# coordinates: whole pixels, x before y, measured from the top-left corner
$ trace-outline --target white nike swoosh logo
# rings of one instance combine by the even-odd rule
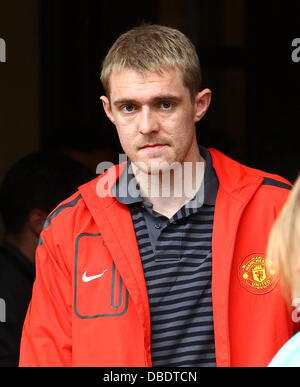
[[[84,282],[89,282],[98,278],[101,278],[105,273],[106,271],[107,273],[107,269],[105,270],[100,274],[92,276],[87,276],[85,271],[84,275],[83,273],[82,280]]]

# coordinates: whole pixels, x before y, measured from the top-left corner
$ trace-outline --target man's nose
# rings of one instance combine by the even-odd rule
[[[153,132],[154,132],[158,131],[159,127],[158,121],[156,117],[155,112],[152,111],[151,108],[147,106],[142,108],[140,113],[139,126],[139,132],[142,134],[147,135]]]

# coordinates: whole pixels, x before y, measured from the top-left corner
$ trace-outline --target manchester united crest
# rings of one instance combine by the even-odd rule
[[[240,267],[239,271],[239,275],[240,281],[242,286],[250,292],[256,294],[265,294],[269,292],[274,289],[278,281],[278,277],[276,274],[276,272],[272,266],[271,262],[268,261],[263,254],[252,254],[247,256]]]

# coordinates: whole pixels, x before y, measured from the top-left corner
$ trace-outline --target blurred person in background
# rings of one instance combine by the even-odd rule
[[[75,192],[78,186],[90,180],[94,177],[93,173],[79,162],[61,154],[51,154],[35,152],[26,156],[14,164],[7,173],[0,187],[0,212],[4,222],[5,230],[4,239],[0,247],[0,297],[5,304],[5,321],[0,322],[0,366],[17,366],[19,359],[19,350],[22,327],[31,296],[32,288],[35,276],[35,251],[38,244],[39,236],[48,214],[54,209],[56,205],[69,195]]]
[[[274,263],[274,266],[277,267],[280,274],[282,286],[286,297],[287,304],[297,308],[291,314],[291,319],[298,324],[300,320],[300,228],[300,176],[299,176],[289,197],[273,227],[271,232],[268,246],[267,255]],[[298,332],[281,348],[272,361],[269,366],[272,367],[300,367],[300,332]]]

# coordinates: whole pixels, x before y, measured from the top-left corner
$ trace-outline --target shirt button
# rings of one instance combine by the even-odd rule
[[[161,229],[161,225],[159,224],[155,224],[155,228],[157,229]]]

